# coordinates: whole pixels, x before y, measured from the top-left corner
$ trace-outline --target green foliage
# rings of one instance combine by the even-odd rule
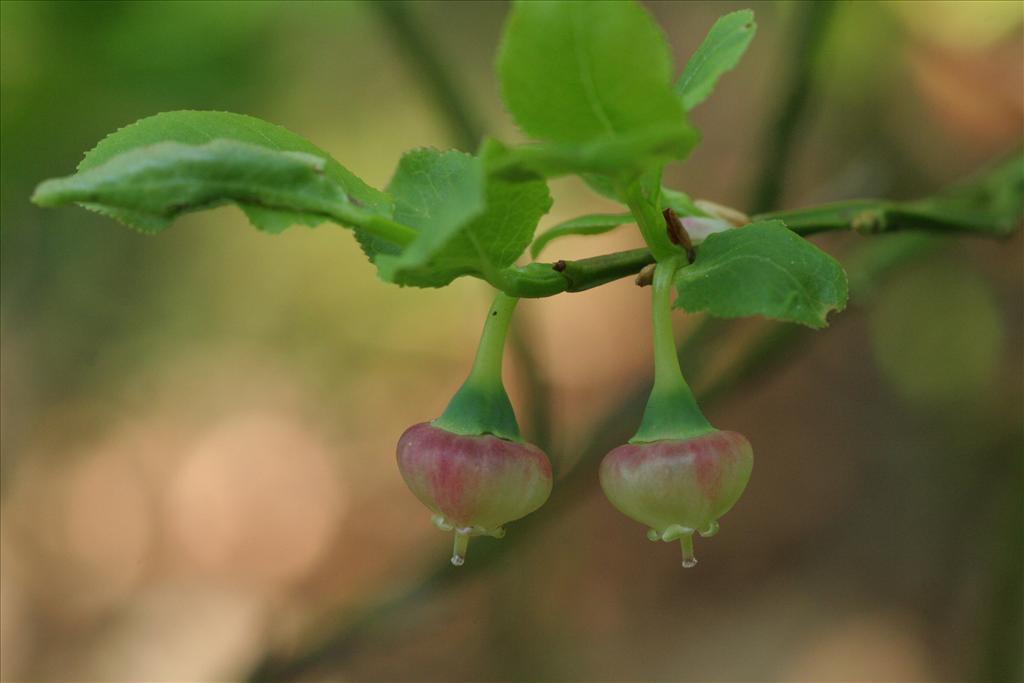
[[[632,179],[651,167],[656,167],[682,156],[679,131],[675,126],[633,132],[583,143],[539,143],[510,147],[492,139],[487,140],[480,151],[490,173],[508,178],[520,178],[538,175],[549,178],[573,174],[583,175],[588,183],[599,185],[599,192],[614,199],[619,199],[614,185],[621,179]]]
[[[700,248],[694,263],[679,270],[677,276],[678,297],[675,305],[692,312],[704,311],[716,316],[731,318],[757,315],[819,328],[826,326],[827,313],[844,308],[848,295],[846,276],[840,264],[833,258],[787,229],[780,221],[766,221],[711,235]]]
[[[617,214],[595,214],[582,216],[557,224],[537,237],[529,249],[531,254],[535,259],[551,241],[568,236],[587,236],[607,233],[619,226],[635,222],[635,219],[631,213],[621,213]],[[662,187],[661,198],[663,206],[671,208],[680,216],[707,216],[704,212],[695,205],[687,194]]]
[[[199,145],[215,140],[231,140],[259,146],[269,150],[285,152],[301,152],[323,159],[323,173],[341,188],[353,202],[383,215],[390,214],[390,201],[387,196],[364,183],[325,152],[302,137],[284,128],[253,117],[227,112],[205,111],[172,111],[148,117],[108,135],[86,154],[78,166],[80,172],[95,168],[128,151],[164,142]],[[264,206],[242,203],[242,207],[256,226],[271,232],[278,232],[292,222],[315,225],[323,220],[322,216],[297,214],[286,212],[276,214]],[[143,225],[133,224],[132,217],[113,207],[89,206],[94,209],[137,228],[146,229]]]
[[[633,222],[632,214],[626,213],[619,214],[597,214],[581,216],[558,224],[543,233],[536,238],[530,248],[531,255],[536,258],[546,245],[558,238],[574,235],[594,235],[606,233],[621,225]]]
[[[324,158],[303,152],[275,151],[247,143],[217,139],[200,146],[167,142],[131,149],[67,178],[46,181],[37,188],[32,200],[45,207],[75,202],[93,206],[143,231],[156,232],[168,226],[179,214],[229,201],[248,207],[259,206],[264,213],[260,218],[276,221],[282,210],[313,222],[328,217],[348,226],[369,225],[376,216],[354,204],[343,189],[326,175]]]
[[[393,247],[377,254],[372,247],[364,242],[364,249],[380,268],[382,277],[388,281],[406,271],[423,267],[460,228],[483,211],[485,206],[485,181],[482,167],[478,160],[469,155],[456,151],[444,152],[428,149],[410,151],[404,155],[387,189],[395,199],[395,218],[417,230],[417,238],[404,249]]]
[[[705,217],[709,215],[697,206],[689,195],[683,192],[664,187],[661,187],[661,202],[663,207],[672,208],[675,213],[680,216],[692,216]]]
[[[395,219],[418,230],[417,238],[404,249],[363,241],[364,250],[377,265],[383,278],[399,284],[426,287],[444,286],[459,275],[470,274],[490,280],[500,287],[500,270],[513,264],[530,242],[539,219],[552,205],[545,182],[537,179],[518,181],[486,179],[480,159],[460,152],[424,149],[406,153],[387,189],[395,199]]]
[[[498,72],[504,102],[521,128],[532,137],[555,144],[580,145],[635,136],[661,136],[670,141],[674,157],[682,157],[697,143],[696,131],[687,123],[683,109],[671,90],[672,67],[670,51],[660,30],[640,5],[624,2],[519,2],[513,7],[498,58]]]
[[[663,208],[672,208],[680,216],[707,216],[708,214],[696,206],[691,197],[683,192],[662,186],[660,190],[660,202]],[[583,177],[588,186],[598,194],[609,199],[624,202],[612,180],[603,176],[589,174]]]
[[[705,100],[711,93],[719,78],[737,65],[756,33],[756,26],[752,10],[740,10],[720,17],[712,27],[705,39],[689,60],[675,85],[675,92],[688,112]]]
[[[281,127],[251,117],[223,112],[177,111],[149,117],[109,135],[84,157],[75,176],[42,182],[32,199],[44,207],[76,202],[146,232],[166,229],[178,215],[228,202],[237,204],[260,230],[276,233],[295,223],[313,226],[327,219],[350,228],[383,279],[403,286],[440,287],[463,275],[475,276],[514,296],[548,296],[563,291],[579,291],[627,275],[648,262],[680,258],[683,250],[671,241],[661,211],[671,207],[680,217],[708,217],[686,194],[660,186],[663,164],[686,156],[699,139],[685,113],[705,99],[723,74],[735,67],[757,30],[749,9],[719,18],[673,88],[671,55],[661,32],[641,5],[631,2],[553,2],[516,2],[509,18],[498,58],[498,74],[505,103],[522,130],[539,142],[512,146],[487,139],[478,155],[422,149],[405,154],[385,192],[368,186],[316,145]],[[1018,225],[1024,188],[1024,164],[1019,155],[991,175],[937,198],[908,202],[856,201],[786,213],[783,220],[712,235],[699,249],[697,261],[678,273],[679,307],[726,317],[761,315],[823,327],[827,312],[844,306],[847,287],[842,269],[831,258],[797,236],[826,228],[876,232],[913,227],[1007,234]],[[636,223],[651,253],[624,252],[573,263],[516,265],[552,202],[544,178],[577,174],[598,192],[628,205],[631,213],[582,216],[555,226],[532,243],[534,258],[551,241],[567,235],[597,235],[623,224]]]

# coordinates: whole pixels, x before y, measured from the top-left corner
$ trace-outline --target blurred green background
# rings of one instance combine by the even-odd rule
[[[512,354],[507,379],[527,436],[545,443],[562,478],[547,512],[510,527],[505,551],[481,541],[478,568],[442,569],[450,544],[403,485],[394,463],[394,443],[405,426],[437,416],[469,367],[489,292],[468,278],[442,291],[401,289],[380,282],[347,231],[331,225],[261,235],[231,207],[189,216],[158,238],[145,237],[81,209],[40,210],[27,201],[37,181],[71,173],[82,154],[106,134],[141,117],[172,109],[226,109],[262,117],[307,136],[368,182],[382,187],[406,148],[460,144],[384,10],[368,4],[315,2],[3,2],[0,6],[2,199],[0,673],[4,680],[219,680],[245,678],[265,659],[316,665],[293,674],[343,680],[795,680],[818,681],[1021,680],[1023,239],[945,238],[870,284],[854,277],[882,239],[835,234],[815,240],[848,263],[854,302],[826,332],[791,335],[755,378],[716,396],[710,419],[751,438],[758,462],[749,488],[714,540],[698,544],[699,568],[681,571],[675,545],[648,543],[640,526],[616,513],[600,494],[592,450],[611,447],[637,424],[637,405],[623,400],[647,381],[650,366],[647,294],[627,282],[521,305],[519,328],[534,357]],[[910,197],[927,194],[1015,150],[1024,135],[1024,6],[1015,2],[842,3],[822,25],[812,57],[794,60],[807,3],[649,3],[682,64],[719,14],[753,6],[760,30],[743,63],[693,115],[704,141],[688,162],[667,172],[671,186],[743,209],[773,175],[782,208],[858,196]],[[499,100],[492,65],[506,4],[423,2],[397,8],[436,49],[482,129],[505,139],[518,137]],[[684,361],[705,389],[728,375],[767,326],[751,321],[721,326]],[[552,182],[557,205],[541,225],[613,207],[574,180]],[[796,70],[805,72],[809,95],[790,144],[778,150],[775,123]],[[596,239],[568,239],[547,256],[571,258],[636,246],[639,238],[626,230]]]

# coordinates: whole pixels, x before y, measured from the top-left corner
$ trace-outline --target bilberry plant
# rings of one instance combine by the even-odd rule
[[[671,324],[672,308],[726,318],[758,316],[819,328],[846,304],[849,284],[838,261],[803,237],[819,231],[851,229],[867,234],[914,227],[1006,234],[1016,228],[1017,212],[1001,205],[1019,203],[1020,160],[1002,171],[1016,178],[1012,197],[989,197],[987,186],[967,186],[933,199],[904,202],[863,200],[751,217],[662,185],[663,168],[686,158],[701,139],[687,115],[710,95],[718,80],[737,65],[757,30],[749,9],[722,16],[677,76],[665,37],[645,9],[634,2],[533,1],[513,4],[500,47],[497,68],[502,97],[510,115],[532,141],[518,146],[487,138],[474,154],[423,148],[406,152],[385,189],[372,188],[319,147],[285,128],[245,115],[207,110],[158,113],[114,132],[85,154],[74,175],[42,182],[32,198],[41,207],[76,203],[146,233],[159,233],[182,214],[228,203],[237,205],[257,229],[274,234],[296,224],[312,227],[327,221],[350,229],[383,281],[405,287],[442,288],[461,276],[481,279],[497,290],[470,375],[438,419],[411,427],[399,438],[398,466],[411,491],[432,511],[435,525],[454,534],[453,564],[462,564],[470,536],[502,536],[505,524],[529,514],[546,502],[553,485],[548,456],[523,440],[500,376],[505,334],[517,300],[581,291],[635,274],[652,286],[655,381],[640,427],[630,442],[608,453],[600,468],[600,483],[615,508],[649,527],[652,540],[682,541],[684,566],[694,565],[692,534],[711,535],[745,488],[753,467],[752,445],[741,434],[714,429],[704,416],[681,373]],[[552,206],[548,179],[577,175],[595,192],[624,206],[621,212],[580,216],[535,236],[538,223]],[[647,247],[574,261],[530,261],[564,235],[596,235],[623,225],[636,225]]]

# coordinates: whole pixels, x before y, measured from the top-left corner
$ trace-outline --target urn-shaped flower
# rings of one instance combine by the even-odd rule
[[[548,457],[536,446],[487,435],[476,436],[455,434],[426,422],[409,428],[400,438],[397,449],[398,466],[407,485],[417,498],[433,512],[435,526],[455,532],[455,548],[452,559],[453,564],[462,565],[469,536],[484,535],[502,537],[503,525],[527,515],[543,505],[552,490],[552,473]]]
[[[671,541],[678,539],[682,542],[684,567],[696,564],[692,547],[692,536],[695,531],[704,536],[714,535],[718,528],[718,519],[728,511],[740,497],[749,479],[753,465],[752,449],[747,439],[739,433],[716,430],[688,439],[659,441],[623,445],[607,453],[600,466],[600,483],[609,501],[623,514],[648,526],[651,540]]]

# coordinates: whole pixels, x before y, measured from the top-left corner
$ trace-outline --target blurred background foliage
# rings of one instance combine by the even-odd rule
[[[1019,680],[1021,675],[1022,477],[1022,240],[941,239],[881,278],[856,278],[885,239],[831,234],[817,240],[850,267],[855,302],[825,332],[785,338],[789,354],[713,403],[711,420],[749,435],[759,461],[749,489],[714,540],[699,545],[700,568],[682,573],[674,546],[654,544],[602,499],[588,449],[600,433],[628,436],[639,408],[622,399],[647,381],[650,366],[647,295],[629,282],[521,305],[520,324],[536,364],[511,359],[508,382],[528,436],[545,442],[568,485],[555,491],[548,516],[509,527],[509,550],[475,571],[421,584],[446,557],[448,543],[405,489],[393,463],[393,445],[404,426],[438,415],[469,366],[488,296],[484,286],[467,278],[444,290],[402,290],[379,282],[349,233],[331,226],[264,236],[227,208],[188,217],[159,238],[147,238],[80,209],[42,211],[27,201],[38,180],[71,172],[84,151],[117,127],[165,109],[239,110],[305,134],[374,186],[383,186],[406,148],[462,144],[379,6],[324,2],[7,2],[0,4],[2,459],[0,676],[5,680],[220,680],[247,676],[265,657],[314,664],[322,676],[347,680]],[[1017,149],[1024,132],[1024,8],[1015,2],[843,2],[818,26],[813,59],[793,59],[807,5],[753,2],[760,31],[743,63],[693,115],[704,142],[667,180],[694,195],[749,209],[772,174],[771,203],[792,207],[857,196],[910,197],[927,194]],[[505,4],[424,2],[399,8],[440,56],[485,132],[517,139],[498,98],[492,67]],[[749,321],[723,325],[684,360],[705,389],[727,376],[767,325]],[[727,3],[650,3],[682,64]],[[574,180],[553,182],[556,205],[542,225],[613,208]],[[637,245],[637,237],[625,230],[595,239],[568,238],[553,257],[580,257]],[[772,138],[793,79],[802,72],[809,95],[784,149]],[[375,611],[382,600],[405,595],[390,612]],[[709,329],[688,318],[679,329]],[[311,642],[329,645],[307,658]]]

